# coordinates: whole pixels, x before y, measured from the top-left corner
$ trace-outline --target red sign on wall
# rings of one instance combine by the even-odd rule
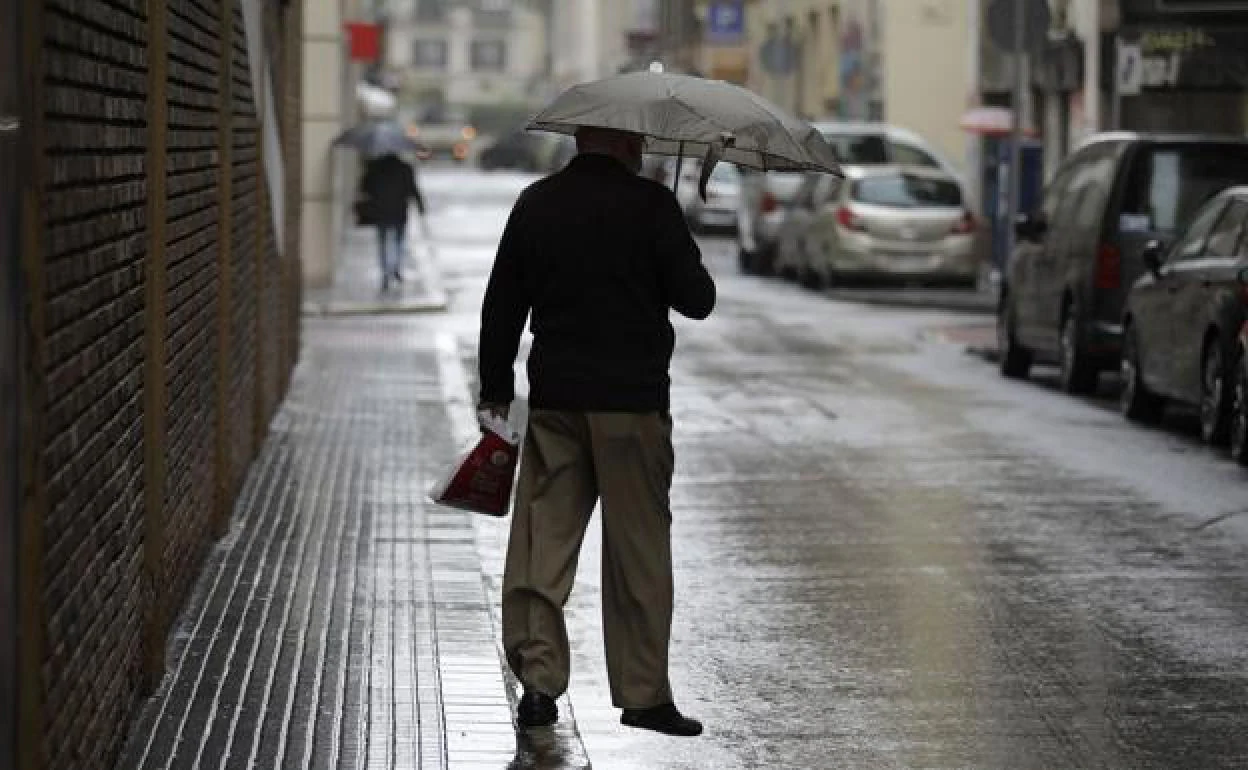
[[[345,26],[348,34],[350,59],[354,61],[375,62],[379,60],[381,49],[381,27],[377,24],[354,22],[348,22]]]

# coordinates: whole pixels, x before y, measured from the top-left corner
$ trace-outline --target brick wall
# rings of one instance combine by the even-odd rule
[[[170,593],[166,598],[173,607],[180,604],[205,550],[213,521],[215,485],[215,428],[218,405],[215,375],[217,346],[218,244],[218,113],[220,105],[220,0],[168,0],[169,55],[168,78],[166,281],[168,294],[166,305],[167,413],[165,518],[168,522],[162,575]]]
[[[145,19],[142,2],[101,2],[91,21],[80,17],[74,0],[50,0],[45,4],[42,67],[44,98],[44,185],[41,193],[44,338],[40,345],[45,405],[40,453],[46,490],[42,520],[44,552],[42,575],[44,640],[41,664],[44,708],[42,753],[49,768],[87,768],[117,749],[122,736],[114,728],[127,720],[142,679],[141,551],[143,526],[143,396],[144,262],[146,255],[146,86]]]
[[[21,661],[30,715],[19,733],[21,770],[111,768],[140,700],[163,673],[163,641],[241,484],[294,365],[298,317],[297,244],[299,192],[297,149],[286,146],[286,254],[278,256],[267,198],[262,197],[257,115],[238,0],[101,0],[21,0],[26,23],[22,55],[30,74],[27,107],[33,174],[24,183],[23,268],[29,293],[23,401],[32,410],[22,437],[23,543],[34,546],[21,562],[21,592],[36,598],[23,604]],[[280,115],[298,115],[299,28],[282,23],[302,12],[269,4],[271,59],[297,71],[276,81]],[[153,27],[166,26],[167,58],[151,46]]]

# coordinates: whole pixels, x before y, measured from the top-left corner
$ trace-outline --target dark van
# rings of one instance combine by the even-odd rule
[[[1060,364],[1062,389],[1072,393],[1087,393],[1096,389],[1100,371],[1118,368],[1122,342],[1122,319],[1127,291],[1146,270],[1142,253],[1152,240],[1172,241],[1204,203],[1227,187],[1248,183],[1248,139],[1205,136],[1111,133],[1096,136],[1063,162],[1046,188],[1039,207],[1018,217],[1016,245],[1003,283],[997,322],[1001,372],[1007,377],[1026,377],[1034,360]]]

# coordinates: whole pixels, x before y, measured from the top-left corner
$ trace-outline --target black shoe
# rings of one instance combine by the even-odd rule
[[[646,709],[624,709],[621,718],[621,723],[626,726],[651,730],[672,736],[693,737],[701,734],[704,728],[699,721],[683,716],[673,704],[670,703]]]
[[[558,710],[555,700],[549,696],[536,691],[526,690],[520,701],[517,711],[517,720],[520,726],[526,728],[546,727],[555,723],[558,718]]]
[[[401,272],[396,270],[393,274],[393,280],[398,283],[403,283],[403,278]]]

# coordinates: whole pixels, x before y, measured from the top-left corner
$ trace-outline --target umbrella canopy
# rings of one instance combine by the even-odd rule
[[[627,131],[645,136],[645,153],[682,157],[688,156],[703,160],[703,185],[716,161],[722,160],[758,170],[811,170],[842,175],[834,151],[815,128],[746,89],[725,82],[672,73],[634,72],[574,86],[559,96],[533,119],[528,129],[573,134],[581,127],[597,127]]]
[[[370,157],[419,151],[424,148],[408,136],[403,126],[395,121],[381,121],[362,124],[347,130],[334,139],[333,146],[353,147]]]

